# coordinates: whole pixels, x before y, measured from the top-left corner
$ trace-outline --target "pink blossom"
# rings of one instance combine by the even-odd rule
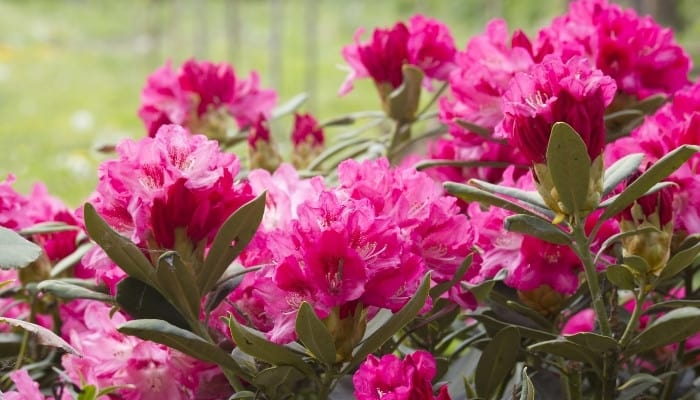
[[[461,214],[454,197],[446,195],[441,187],[426,174],[409,167],[390,168],[388,160],[383,158],[378,160],[359,162],[347,159],[338,166],[338,177],[340,188],[347,192],[351,198],[369,200],[378,214],[390,216],[401,229],[402,240],[408,243],[413,252],[422,259],[428,269],[433,271],[433,279],[437,282],[442,282],[452,279],[457,269],[471,250],[475,235],[465,215]],[[465,299],[460,300],[465,294],[455,288],[451,293],[453,299],[466,305]]]
[[[230,65],[223,63],[218,64],[207,61],[198,61],[191,59],[183,64],[176,73],[172,68],[170,62],[157,70],[149,77],[141,95],[141,106],[138,114],[145,124],[150,136],[154,136],[161,126],[169,124],[180,124],[197,133],[207,133],[220,136],[227,129],[227,122],[221,118],[230,118],[236,121],[239,127],[248,126],[255,122],[260,114],[268,116],[276,101],[275,91],[259,88],[259,76],[253,72],[248,79],[239,79]]]
[[[572,335],[577,333],[588,332],[593,332],[595,328],[595,318],[596,318],[594,310],[590,308],[587,308],[575,314],[568,319],[561,332],[564,335]]]
[[[247,139],[249,147],[254,150],[256,150],[259,142],[270,143],[271,139],[269,127],[266,119],[261,115],[256,121],[250,128],[250,132]]]
[[[408,28],[403,22],[398,22],[390,29],[375,28],[369,42],[361,43],[360,39],[365,30],[361,27],[356,32],[354,38],[355,43],[344,47],[341,53],[352,70],[341,87],[339,94],[344,95],[353,89],[353,80],[371,77],[384,96],[394,89],[399,87],[403,81],[402,68],[403,64],[410,64],[422,69],[427,78],[425,82],[428,86],[431,79],[446,80],[450,71],[453,67],[455,51],[454,42],[448,28],[440,22],[420,15],[416,15],[410,19]]]
[[[19,369],[10,373],[10,378],[17,388],[15,390],[4,392],[0,391],[0,397],[4,400],[52,400],[55,398],[51,396],[44,396],[39,388],[39,384],[33,380],[25,369]],[[64,394],[61,397],[62,400],[69,400],[72,398],[68,392],[64,390]]]
[[[686,52],[676,43],[671,30],[660,26],[649,16],[639,17],[633,9],[623,9],[617,4],[603,0],[581,0],[571,3],[568,13],[554,19],[551,25],[541,30],[534,46],[539,55],[554,53],[566,59],[576,55],[586,56],[605,74],[615,79],[619,91],[641,99],[657,93],[671,94],[687,84],[691,62]]]
[[[112,313],[109,305],[92,301],[74,301],[62,307],[61,312],[62,319],[66,322],[62,328],[62,334],[79,352],[81,356],[65,354],[62,363],[68,377],[76,384],[87,383],[102,389],[112,386],[121,386],[116,392],[124,399],[141,400],[165,398],[172,399],[189,399],[193,397],[199,385],[214,367],[182,354],[165,346],[119,333],[116,328],[127,320],[121,312]]]
[[[294,125],[291,137],[293,145],[297,147],[304,143],[307,143],[314,147],[323,146],[324,140],[324,136],[323,129],[315,118],[310,114],[303,114],[295,113]]]
[[[606,152],[606,163],[609,165],[628,154],[635,153],[643,153],[645,157],[645,164],[654,163],[668,153],[679,146],[686,144],[700,145],[700,85],[695,84],[676,93],[671,103],[664,105],[654,115],[647,117],[642,125],[632,132],[630,136],[618,140],[608,145]],[[700,189],[700,179],[697,172],[700,168],[700,155],[695,155],[666,179],[676,184],[673,189],[673,209],[675,230],[684,231],[691,234],[700,232],[700,198],[694,194]]]
[[[353,376],[354,393],[358,400],[377,400],[381,399],[394,400],[411,400],[415,399],[430,400],[450,400],[446,386],[441,386],[437,398],[434,394],[431,383],[436,373],[436,365],[433,356],[425,351],[419,350],[406,356],[403,360],[392,354],[388,354],[378,358],[370,354]]]
[[[566,122],[574,128],[587,146],[589,157],[593,160],[601,153],[605,144],[605,127],[603,118],[605,109],[613,99],[616,88],[614,81],[597,70],[590,67],[586,59],[579,57],[575,57],[564,63],[555,57],[547,56],[541,64],[534,65],[529,72],[517,74],[504,95],[504,110],[505,116],[500,129],[510,137],[511,143],[521,151],[523,155],[533,163],[544,163],[552,125],[556,122]]]

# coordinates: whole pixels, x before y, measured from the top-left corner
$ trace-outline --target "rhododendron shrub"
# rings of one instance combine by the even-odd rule
[[[147,78],[138,113],[147,128],[142,138],[123,140],[97,171],[98,183],[92,195],[73,212],[38,184],[28,196],[15,191],[11,174],[0,185],[0,398],[13,399],[439,399],[567,399],[694,398],[700,394],[698,361],[700,244],[698,184],[700,89],[688,80],[690,61],[671,33],[652,20],[603,0],[580,0],[532,37],[495,19],[459,50],[446,24],[421,14],[376,30],[363,42],[361,28],[341,53],[351,70],[340,91],[347,95],[355,79],[371,78],[378,91],[378,111],[358,112],[324,120],[301,110],[304,94],[273,110],[277,95],[262,86],[256,73],[242,80],[230,64],[190,59],[176,69],[168,62]]]

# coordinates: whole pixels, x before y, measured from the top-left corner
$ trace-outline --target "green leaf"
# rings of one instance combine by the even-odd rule
[[[557,356],[563,357],[568,360],[579,361],[587,363],[599,372],[601,362],[599,354],[591,349],[570,341],[563,337],[552,340],[539,342],[529,346],[528,350],[535,352],[543,352]]]
[[[682,307],[669,312],[656,320],[631,341],[627,349],[628,354],[633,354],[645,352],[663,346],[686,339],[688,337],[700,331],[700,309],[693,307]]]
[[[258,359],[274,365],[288,365],[296,368],[307,375],[314,375],[313,370],[303,360],[301,356],[284,346],[269,341],[263,337],[261,333],[252,330],[239,324],[233,316],[227,318],[231,334],[238,348],[242,351]]]
[[[422,84],[424,75],[421,69],[412,65],[404,64],[402,68],[403,83],[388,96],[388,106],[387,115],[391,118],[398,121],[412,121],[415,117],[420,101],[420,95],[422,91]]]
[[[85,254],[94,247],[94,243],[86,243],[81,245],[73,252],[69,255],[57,262],[51,270],[50,275],[53,278],[55,278],[80,262]]]
[[[93,400],[97,398],[97,392],[98,392],[97,388],[93,385],[87,385],[82,387],[78,395],[77,400]]]
[[[474,319],[482,323],[488,332],[497,332],[509,326],[512,326],[518,329],[520,336],[539,341],[543,341],[556,339],[558,337],[551,332],[530,328],[521,325],[511,324],[501,321],[487,312],[480,314],[467,314],[466,316]]]
[[[13,231],[4,227],[0,227],[0,269],[11,269],[22,268],[37,260],[42,255],[42,248],[27,240],[20,235]]]
[[[394,314],[383,324],[375,331],[364,339],[356,348],[351,361],[344,371],[348,372],[365,360],[367,356],[375,351],[407,324],[415,318],[423,307],[428,297],[431,279],[428,273],[423,279],[420,285],[411,299],[398,312]]]
[[[507,217],[504,221],[504,228],[509,231],[514,232],[521,233],[538,238],[547,242],[560,245],[566,245],[572,243],[569,235],[550,222],[538,217],[520,214]]]
[[[652,375],[644,373],[639,373],[632,376],[623,384],[616,389],[620,392],[616,400],[631,400],[639,398],[639,396],[650,388],[664,382],[661,379]]]
[[[296,95],[286,102],[278,106],[272,110],[270,119],[276,119],[280,117],[293,112],[306,102],[309,97],[307,93],[301,93]]]
[[[549,216],[553,216],[552,212],[549,209],[537,191],[526,191],[521,189],[494,184],[476,179],[470,179],[468,184],[488,192],[504,195],[524,202],[542,214]]]
[[[636,153],[634,154],[630,154],[617,161],[605,171],[602,196],[606,196],[616,188],[619,184],[637,171],[644,157],[644,153]]]
[[[554,185],[559,195],[559,199],[567,209],[573,213],[584,209],[588,191],[591,164],[586,145],[576,131],[569,125],[563,122],[558,122],[553,125],[546,153],[547,166]]]
[[[353,137],[349,139],[341,141],[329,147],[325,148],[315,159],[311,161],[307,167],[309,171],[317,170],[323,163],[337,154],[352,147],[361,146],[368,147],[372,141],[372,139],[364,137]]]
[[[211,290],[228,267],[247,245],[255,234],[261,221],[265,209],[266,193],[265,191],[256,198],[243,205],[230,216],[223,224],[216,235],[204,263],[202,270],[198,271],[197,285],[200,294],[206,294]]]
[[[644,311],[644,314],[653,314],[670,310],[683,307],[691,307],[700,308],[700,300],[671,300],[666,302],[657,303],[652,305]]]
[[[39,290],[50,293],[55,296],[65,300],[84,299],[96,300],[101,302],[114,303],[116,299],[105,293],[99,292],[62,280],[46,280],[39,283],[37,286]]]
[[[473,123],[465,120],[459,119],[455,119],[454,122],[461,127],[486,139],[494,140],[493,135],[493,130]]]
[[[158,290],[147,284],[135,278],[127,277],[120,282],[117,287],[116,301],[121,308],[134,318],[139,319],[161,319],[180,328],[186,329],[190,326],[187,320]]]
[[[622,265],[609,265],[606,270],[606,278],[612,283],[616,286],[621,289],[628,290],[632,290],[636,287],[634,277],[631,272],[628,268]]]
[[[255,387],[262,388],[265,394],[271,399],[282,399],[295,391],[296,384],[304,378],[303,374],[295,368],[290,366],[276,366],[262,370],[256,375],[253,380]]]
[[[255,399],[256,395],[254,392],[248,391],[242,391],[235,393],[230,397],[229,396],[229,400],[246,399]]]
[[[478,302],[485,302],[488,298],[496,282],[504,280],[507,275],[507,271],[503,270],[498,273],[491,279],[483,281],[475,285],[470,284],[466,282],[461,282],[463,288],[467,290],[472,293]]]
[[[0,317],[0,322],[3,322],[11,326],[20,328],[36,336],[38,343],[42,345],[59,348],[70,354],[76,355],[80,355],[77,350],[60,337],[50,330],[39,325],[25,321],[17,319],[4,317]]]
[[[509,200],[492,194],[486,191],[470,185],[466,185],[453,182],[446,182],[444,185],[445,190],[449,193],[467,202],[477,201],[483,204],[495,206],[516,213],[536,216],[533,212]]]
[[[307,349],[318,359],[327,365],[331,365],[335,363],[336,359],[336,350],[333,338],[327,328],[317,316],[312,307],[307,302],[303,302],[298,310],[295,327],[297,336]]]
[[[667,177],[687,161],[691,157],[699,151],[700,147],[692,145],[684,145],[675,149],[660,159],[638,178],[626,187],[624,191],[618,195],[612,203],[607,206],[599,218],[599,221],[604,221],[611,218],[616,215],[652,188],[654,185]]]
[[[84,216],[86,228],[91,239],[95,241],[105,252],[109,258],[130,276],[147,283],[152,283],[151,277],[155,274],[155,269],[151,263],[139,248],[128,239],[120,235],[109,226],[99,215],[90,203],[86,203],[84,207]]]
[[[622,261],[623,265],[629,268],[634,272],[636,272],[641,275],[647,274],[650,268],[648,262],[644,258],[634,255],[624,257]]]
[[[238,264],[235,264],[227,270],[207,298],[205,306],[205,311],[208,313],[215,309],[230,293],[238,287],[243,280],[246,274],[257,271],[262,267],[254,267],[246,268]],[[229,273],[233,268],[234,272]]]
[[[126,322],[118,328],[118,332],[162,344],[182,352],[203,361],[214,363],[225,369],[233,372],[239,376],[246,377],[246,375],[240,367],[230,355],[225,351],[213,344],[208,342],[191,332],[172,325],[165,321],[157,319],[140,319]]]
[[[161,255],[158,260],[158,265],[156,271],[156,279],[158,284],[158,288],[162,295],[189,321],[190,325],[198,323],[200,308],[200,295],[192,271],[182,261],[177,253],[172,250]]]
[[[521,374],[521,390],[519,400],[535,400],[535,389],[533,384],[531,380],[527,374],[527,367],[524,367]]]
[[[619,345],[617,341],[610,337],[590,332],[584,332],[566,336],[567,340],[580,345],[584,347],[601,353],[610,352],[615,352],[619,351]]]
[[[73,231],[77,231],[81,229],[74,225],[70,225],[63,222],[53,221],[48,221],[46,222],[42,222],[20,230],[18,234],[25,237],[34,235],[55,233],[60,232]]]
[[[437,299],[445,293],[451,288],[458,284],[462,279],[472,262],[473,254],[469,254],[461,264],[455,272],[455,275],[448,281],[439,283],[429,290],[429,294],[433,301]]]
[[[475,383],[476,391],[479,396],[487,399],[492,398],[502,384],[506,379],[510,372],[515,366],[520,348],[520,335],[518,331],[515,327],[506,327],[497,333],[483,351],[475,372]]]
[[[696,261],[698,256],[700,253],[700,243],[698,243],[693,246],[677,253],[669,260],[659,276],[659,282],[675,276]]]

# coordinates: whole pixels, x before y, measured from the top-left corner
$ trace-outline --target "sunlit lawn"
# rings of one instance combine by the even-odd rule
[[[193,55],[232,63],[241,76],[258,69],[266,87],[277,81],[281,100],[307,89],[309,60],[309,0],[277,1],[284,6],[273,13],[270,0],[233,2],[215,1],[6,1],[0,1],[0,179],[10,172],[18,176],[16,188],[25,193],[34,181],[43,180],[53,193],[76,207],[95,186],[97,164],[105,157],[94,150],[101,145],[113,143],[124,137],[140,137],[145,133],[136,115],[140,91],[148,74],[168,58],[176,64]],[[498,12],[493,2],[472,0],[428,1],[326,1],[317,2],[316,44],[318,51],[314,99],[309,104],[321,120],[352,111],[378,108],[374,91],[368,82],[360,83],[347,97],[337,98],[337,90],[344,78],[340,48],[351,41],[356,27],[387,26],[420,10],[448,22],[460,49],[464,47],[469,37],[483,29],[485,21]],[[563,0],[501,1],[505,17],[512,26],[524,27],[530,32],[563,10]],[[279,65],[272,65],[270,37],[274,25],[281,34]],[[271,77],[277,66],[282,73]]]

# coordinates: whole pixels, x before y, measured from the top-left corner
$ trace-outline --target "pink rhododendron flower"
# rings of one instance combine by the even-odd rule
[[[439,103],[440,119],[448,125],[451,139],[440,139],[429,148],[429,158],[463,161],[487,161],[519,164],[525,161],[515,147],[506,144],[503,137],[486,138],[465,128],[457,122],[460,120],[469,122],[488,130],[493,131],[503,118],[502,97],[516,73],[528,70],[534,63],[528,49],[524,48],[517,44],[516,36],[510,39],[505,21],[498,19],[490,21],[486,28],[484,34],[476,36],[470,40],[465,51],[456,54],[456,67],[449,76],[450,96],[442,97]],[[465,181],[471,178],[477,178],[497,183],[501,178],[504,168],[488,167],[472,167],[466,168],[443,167],[429,172],[441,180]],[[524,36],[521,31],[517,37]]]
[[[96,301],[72,301],[61,309],[62,319],[67,322],[62,328],[62,335],[79,351],[80,356],[68,354],[64,355],[62,363],[67,375],[74,383],[79,385],[83,382],[94,385],[99,389],[115,386],[122,386],[117,391],[120,398],[133,400],[162,399],[193,399],[197,389],[216,367],[208,365],[183,354],[166,346],[119,333],[116,328],[127,320],[121,312],[111,313],[111,306]]]
[[[343,162],[338,166],[338,177],[340,188],[356,199],[368,199],[378,214],[390,216],[401,229],[402,240],[408,243],[414,253],[424,260],[426,267],[433,272],[432,278],[437,282],[443,282],[452,279],[457,269],[471,251],[471,247],[475,235],[465,215],[459,213],[459,208],[454,197],[446,195],[441,187],[426,174],[409,167],[401,167],[391,168],[387,159],[359,162],[350,159]],[[464,306],[472,303],[471,297],[456,287],[451,292],[451,298]]]
[[[593,160],[600,155],[605,144],[605,128],[603,116],[606,108],[611,102],[615,94],[616,86],[613,80],[598,70],[592,68],[585,58],[575,57],[564,63],[557,58],[549,56],[540,64],[533,66],[529,72],[517,74],[504,95],[504,119],[499,129],[509,135],[511,141],[531,163],[544,163],[546,151],[552,126],[556,122],[565,121],[577,131],[587,147],[589,156]]]
[[[655,162],[677,147],[686,144],[700,145],[700,85],[696,84],[676,93],[671,103],[664,105],[654,115],[647,117],[642,125],[633,131],[629,137],[622,138],[608,145],[606,151],[606,164],[610,165],[615,161],[630,153],[644,153],[646,165]],[[698,174],[700,170],[700,155],[695,154],[666,179],[676,184],[673,188],[673,209],[675,230],[684,231],[689,234],[700,233],[700,198],[696,194],[700,188],[700,178]]]
[[[399,400],[450,400],[446,385],[441,387],[437,396],[433,393],[432,381],[436,373],[436,365],[433,356],[425,351],[419,350],[406,356],[403,360],[392,354],[388,354],[378,358],[370,354],[353,376],[354,393],[358,400],[378,400],[382,399]]]
[[[344,47],[342,51],[342,55],[351,67],[351,71],[340,89],[340,96],[348,93],[353,87],[354,79],[372,78],[377,86],[383,98],[394,89],[398,88],[403,81],[402,66],[406,64],[414,65],[422,70],[426,77],[425,83],[429,85],[430,79],[447,80],[450,71],[454,66],[455,47],[452,37],[447,27],[439,21],[425,17],[421,15],[416,15],[410,19],[407,27],[403,22],[399,22],[389,29],[375,29],[369,42],[361,43],[360,38],[364,32],[364,28],[359,28],[356,32],[354,38],[355,43]]]
[[[227,119],[234,119],[240,127],[249,126],[257,120],[259,115],[269,115],[276,102],[276,95],[274,91],[259,88],[259,77],[254,71],[247,80],[236,77],[234,70],[230,65],[223,63],[218,64],[206,61],[198,61],[191,59],[183,64],[177,72],[173,70],[169,62],[154,72],[148,79],[141,96],[141,106],[138,114],[145,124],[150,136],[154,136],[160,127],[167,124],[181,124],[196,133],[205,133],[213,137],[220,138],[225,135],[228,124]]]
[[[673,33],[670,29],[662,28],[649,16],[639,17],[633,9],[623,9],[617,4],[603,0],[581,0],[571,3],[567,14],[554,19],[551,25],[541,30],[533,47],[540,57],[545,54],[554,53],[565,59],[577,55],[586,56],[605,74],[615,79],[619,91],[640,99],[656,93],[671,94],[680,89],[688,83],[688,74],[691,64],[689,56],[675,41]]]
[[[44,396],[39,388],[39,384],[33,380],[25,369],[19,369],[10,373],[10,378],[17,388],[13,390],[5,392],[0,391],[0,397],[4,400],[54,400],[54,397],[50,396]],[[71,400],[72,396],[65,390],[63,394],[60,398],[62,400]]]
[[[98,169],[99,180],[97,190],[90,201],[105,220],[119,232],[129,237],[133,242],[142,247],[154,246],[158,249],[174,248],[176,240],[188,240],[192,248],[206,246],[224,221],[240,206],[253,198],[252,191],[248,184],[234,182],[240,168],[239,160],[233,154],[221,153],[218,143],[200,135],[191,135],[180,126],[168,125],[161,128],[154,138],[144,138],[139,141],[126,140],[117,146],[118,159],[104,162]],[[110,274],[109,270],[98,270],[97,275],[99,280]],[[92,264],[92,268],[105,267],[107,263]]]
[[[293,130],[291,136],[292,142],[295,148],[303,144],[307,144],[314,147],[323,146],[324,140],[324,136],[323,129],[315,118],[310,114],[303,114],[295,113]]]

